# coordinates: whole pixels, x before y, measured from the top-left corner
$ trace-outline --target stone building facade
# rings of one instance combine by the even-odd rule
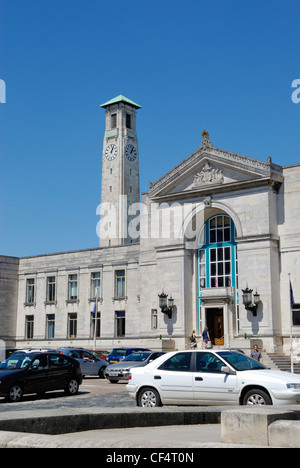
[[[193,328],[200,336],[205,326],[209,328],[215,346],[249,348],[250,338],[255,338],[266,351],[288,351],[292,320],[292,332],[297,341],[300,334],[299,306],[300,248],[300,165],[280,166],[272,163],[271,158],[262,161],[220,149],[212,144],[208,132],[203,131],[199,148],[149,187],[139,203],[139,162],[136,113],[140,106],[121,95],[101,106],[106,110],[106,126],[103,145],[101,218],[99,224],[100,248],[22,258],[0,257],[0,338],[17,347],[38,347],[79,346],[109,349],[115,346],[138,345],[155,349],[184,349]],[[295,303],[292,312],[290,304],[290,279],[293,289]],[[251,301],[245,306],[246,292],[250,293]]]

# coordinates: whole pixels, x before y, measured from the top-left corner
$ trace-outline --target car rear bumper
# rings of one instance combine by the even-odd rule
[[[132,384],[129,382],[126,386],[126,390],[128,394],[131,398],[136,399],[136,395],[138,390],[138,385]]]

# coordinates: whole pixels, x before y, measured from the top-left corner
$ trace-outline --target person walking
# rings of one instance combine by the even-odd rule
[[[211,343],[210,335],[209,332],[208,327],[205,327],[202,334],[203,340],[204,346],[205,344],[205,349],[207,349],[208,342],[209,343]]]
[[[256,345],[254,345],[253,349],[250,356],[252,358],[258,362],[262,364],[263,364],[262,354],[261,353],[258,349],[258,346]]]
[[[191,350],[192,349],[197,349],[196,331],[194,329],[190,338],[191,345],[190,343]]]

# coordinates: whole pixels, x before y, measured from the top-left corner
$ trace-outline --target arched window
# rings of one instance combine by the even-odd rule
[[[199,243],[201,246],[198,251],[198,267],[199,289],[217,287],[237,287],[237,263],[236,258],[235,227],[233,222],[229,216],[225,215],[217,215],[207,220],[204,225],[199,237]]]

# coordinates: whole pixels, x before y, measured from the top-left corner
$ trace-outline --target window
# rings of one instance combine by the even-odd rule
[[[90,361],[91,362],[95,361],[96,360],[95,356],[87,351],[82,351],[80,352],[81,356],[80,355],[81,359],[86,359]]]
[[[237,265],[236,244],[234,238],[235,230],[233,221],[227,215],[219,215],[213,217],[206,221],[199,237],[198,241],[201,247],[198,251],[198,267],[199,289],[218,287],[237,287]]]
[[[116,311],[115,314],[115,336],[118,337],[124,337],[125,335],[125,311]]]
[[[159,368],[159,369],[166,370],[182,372],[189,372],[190,370],[191,359],[192,353],[188,353],[184,352],[186,353],[178,353],[163,363]]]
[[[55,336],[55,315],[53,314],[48,314],[46,317],[46,338],[49,339],[53,339]]]
[[[32,315],[30,315],[25,317],[25,338],[28,339],[33,339],[34,335],[34,316]]]
[[[78,298],[78,285],[77,274],[72,274],[74,275],[69,275],[68,297],[68,300],[77,300]]]
[[[99,272],[95,272],[91,274],[91,295],[90,297],[94,299],[96,296],[96,294],[98,298],[101,297],[101,273]]]
[[[111,114],[111,128],[116,128],[117,126],[117,114],[115,113],[113,114]]]
[[[231,247],[221,247],[219,248],[210,248],[210,269],[211,287],[218,287],[231,286]]]
[[[100,338],[101,334],[101,312],[97,312],[97,318],[95,318],[93,311],[91,314],[91,323],[90,334],[91,338]],[[96,330],[95,327],[95,321],[96,323]]]
[[[50,276],[52,277],[47,277],[47,284],[46,297],[46,301],[49,302],[55,302],[56,294],[56,280],[55,276]]]
[[[35,300],[35,279],[33,278],[29,279],[27,279],[26,288],[26,303],[29,304],[34,304]]]
[[[221,369],[225,364],[217,357],[213,354],[209,353],[196,353],[196,370],[197,372],[206,373],[221,373]]]
[[[125,297],[125,270],[119,270],[115,271],[115,297],[120,298]]]
[[[130,129],[131,127],[131,116],[130,114],[126,114],[126,128]]]
[[[152,309],[151,312],[151,329],[153,330],[157,330],[158,328],[158,316],[157,309]]]
[[[55,368],[66,366],[70,366],[70,361],[62,355],[58,356],[53,355],[49,354],[50,367],[52,368],[56,367]]]
[[[200,250],[199,253],[199,274],[200,286],[201,288],[205,288],[206,286],[206,260],[205,262],[206,251],[204,250]]]
[[[75,313],[71,313],[69,314],[68,315],[68,338],[76,338],[77,334],[77,314]]]
[[[209,229],[210,243],[214,243],[229,242],[230,240],[230,218],[227,216],[222,216],[217,216],[213,218],[210,220]]]

